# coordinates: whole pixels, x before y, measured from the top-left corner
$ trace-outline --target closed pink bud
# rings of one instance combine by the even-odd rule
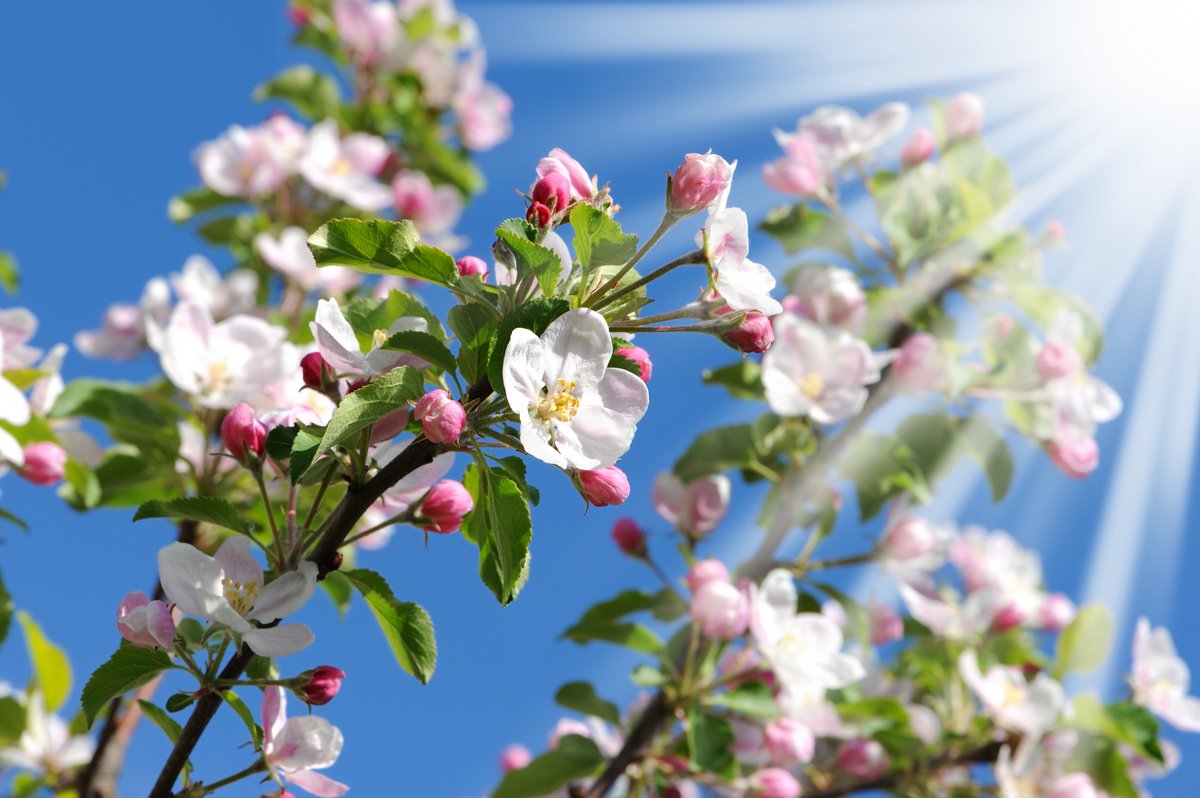
[[[1076,478],[1083,478],[1093,471],[1099,465],[1099,446],[1093,437],[1073,439],[1066,436],[1047,443],[1046,450],[1052,462],[1067,475]]]
[[[880,743],[869,739],[855,739],[844,744],[837,755],[837,765],[842,772],[857,780],[871,780],[879,778],[887,772],[890,762],[887,752]]]
[[[319,352],[313,352],[304,356],[300,362],[303,382],[307,387],[323,391],[333,379],[333,371]]]
[[[693,620],[698,623],[706,636],[713,639],[732,640],[745,632],[749,619],[749,602],[745,593],[731,583],[717,580],[705,582],[693,595],[690,608]]]
[[[570,204],[571,196],[571,186],[569,178],[560,172],[551,171],[538,179],[531,188],[530,197],[533,202],[542,204],[554,212],[561,212]]]
[[[311,22],[311,15],[308,9],[293,5],[288,7],[286,12],[289,20],[295,25],[299,27],[305,27]]]
[[[234,407],[224,418],[221,425],[222,440],[226,449],[243,465],[262,458],[268,430],[255,416],[252,408],[244,402]]]
[[[632,557],[645,558],[647,551],[645,540],[645,533],[632,518],[621,518],[616,521],[611,532],[611,537],[622,552]]]
[[[486,262],[480,258],[473,256],[463,256],[456,261],[457,270],[461,276],[476,276],[485,277],[488,271],[488,267]]]
[[[141,648],[170,648],[175,641],[176,627],[171,611],[163,601],[150,601],[144,593],[135,592],[127,595],[119,605],[117,615],[117,627],[122,637],[134,646]]]
[[[639,375],[646,384],[650,381],[652,372],[652,363],[647,351],[640,347],[632,346],[616,350],[616,354],[626,358],[636,364],[639,370]]]
[[[687,584],[694,595],[705,584],[715,581],[727,583],[731,583],[731,576],[724,563],[715,559],[703,559],[692,565],[687,574]]]
[[[926,520],[916,517],[904,518],[892,525],[884,537],[883,544],[886,555],[894,560],[905,561],[921,557],[931,552],[936,544],[934,532]]]
[[[671,179],[668,200],[668,209],[675,214],[689,214],[697,212],[711,205],[730,183],[733,173],[732,166],[721,157],[710,152],[702,155],[695,153],[687,154]]]
[[[722,339],[744,353],[762,353],[768,351],[775,338],[773,327],[769,318],[756,311],[747,313],[740,325],[735,329],[722,333]]]
[[[964,92],[954,97],[946,104],[944,117],[947,139],[951,141],[964,138],[978,134],[982,127],[984,111],[984,101],[978,96],[969,92]]]
[[[936,143],[933,133],[926,128],[918,128],[906,143],[901,152],[901,162],[906,167],[915,166],[929,159],[935,150]]]
[[[1018,627],[1026,620],[1026,612],[1021,606],[1014,602],[1006,604],[996,614],[993,621],[993,627],[996,632],[1003,632]]]
[[[42,485],[51,485],[57,483],[63,478],[68,458],[67,452],[60,446],[52,442],[43,441],[29,444],[24,449],[24,465],[18,470],[22,477],[35,484]]]
[[[527,221],[539,227],[545,227],[549,225],[552,214],[551,210],[546,206],[539,202],[532,202],[529,207],[526,216]]]
[[[789,772],[780,768],[765,768],[752,775],[750,779],[753,798],[798,798],[801,794],[801,786],[798,780]]]
[[[1060,593],[1046,595],[1038,612],[1039,625],[1044,630],[1052,632],[1060,631],[1068,625],[1074,619],[1076,612],[1075,604],[1065,595]]]
[[[899,354],[892,366],[892,373],[904,389],[911,391],[922,391],[931,389],[941,381],[944,371],[940,347],[936,338],[928,333],[919,332],[911,336],[901,345]]]
[[[1055,778],[1049,785],[1049,791],[1045,793],[1046,798],[1097,798],[1102,794],[1096,788],[1089,774],[1082,772],[1075,772]]]
[[[1081,363],[1079,356],[1075,348],[1067,344],[1052,341],[1046,343],[1038,354],[1035,363],[1038,374],[1045,380],[1057,379],[1074,373],[1080,369]]]
[[[452,533],[460,528],[464,516],[474,508],[473,501],[467,489],[460,483],[450,480],[442,480],[434,485],[421,503],[417,512],[418,518],[417,526],[425,530],[443,534]]]
[[[578,477],[584,497],[590,504],[599,507],[620,505],[628,498],[630,491],[630,485],[628,479],[622,470],[614,465],[599,469],[579,472]]]
[[[508,746],[501,752],[500,763],[501,770],[506,773],[514,770],[518,770],[528,766],[533,759],[533,757],[529,750],[524,746],[519,744],[513,744]]]
[[[903,620],[894,608],[887,604],[872,602],[867,605],[867,613],[870,630],[870,642],[874,645],[884,645],[899,639],[903,637],[904,631]]]
[[[785,717],[770,722],[764,729],[764,743],[772,760],[777,766],[788,767],[811,761],[815,751],[815,738],[812,731],[806,725]]]
[[[417,402],[413,416],[421,422],[423,432],[426,438],[435,443],[452,443],[458,440],[466,424],[466,412],[460,403],[452,399],[445,390],[436,389],[427,393]]]
[[[300,674],[298,680],[303,680],[297,689],[298,694],[310,705],[321,706],[329,703],[340,690],[341,684],[346,675],[341,669],[331,666],[325,665]]]

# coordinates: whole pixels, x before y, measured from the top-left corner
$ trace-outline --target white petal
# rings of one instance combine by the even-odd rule
[[[554,386],[559,378],[577,383],[577,396],[594,392],[602,379],[612,354],[612,342],[607,323],[599,313],[585,308],[580,308],[564,314],[550,324],[541,337],[544,348],[545,382],[546,386]]]
[[[30,420],[30,405],[24,394],[14,385],[6,379],[0,378],[0,419],[17,426],[22,426]]]
[[[307,626],[299,623],[289,623],[277,627],[264,629],[252,628],[242,633],[242,637],[247,646],[257,654],[267,657],[280,657],[296,653],[311,644],[315,638]]]
[[[362,372],[365,362],[358,342],[354,332],[342,313],[336,300],[327,300],[321,299],[318,303],[315,319],[310,326],[316,340],[320,352],[338,371]]]
[[[338,798],[348,792],[349,787],[317,772],[309,770],[304,770],[284,775],[285,780],[320,798]]]
[[[224,599],[222,582],[224,572],[219,563],[190,544],[175,542],[161,549],[158,554],[159,577],[166,597],[185,613],[207,618],[219,613],[222,607],[229,608],[228,602]]]
[[[315,589],[317,567],[313,562],[303,561],[296,570],[283,574],[264,587],[248,617],[253,620],[267,622],[285,617],[297,611],[308,601]]]
[[[263,582],[263,572],[261,567],[250,553],[250,544],[248,539],[241,535],[234,535],[224,541],[214,556],[215,561],[223,568],[224,577],[236,582],[261,586]]]
[[[568,466],[568,459],[550,444],[550,434],[545,423],[538,420],[531,419],[527,411],[522,411],[521,417],[520,440],[526,453],[549,464],[564,468]]]
[[[270,751],[273,741],[282,729],[287,719],[286,712],[286,696],[282,687],[272,685],[264,688],[261,717],[264,737],[264,746]]]
[[[7,430],[0,428],[0,459],[15,467],[20,467],[24,465],[24,452],[23,448],[16,438],[10,434]]]
[[[613,465],[628,450],[637,427],[625,417],[604,406],[581,407],[577,415],[570,422],[555,424],[554,441],[556,447],[573,467],[583,470],[593,470]]]
[[[278,768],[289,771],[328,767],[336,762],[343,746],[343,739],[340,730],[321,717],[308,715],[290,718],[279,733],[274,742],[276,751],[285,751],[287,755],[275,757],[272,763]]]
[[[538,402],[545,387],[544,375],[545,367],[544,347],[541,340],[530,330],[523,328],[513,329],[506,351],[502,371],[505,391],[510,408],[518,413],[527,413],[530,406]]]
[[[644,415],[648,407],[649,398],[647,385],[641,378],[625,370],[613,368],[607,370],[598,387],[600,401],[604,407],[619,414],[635,425]]]

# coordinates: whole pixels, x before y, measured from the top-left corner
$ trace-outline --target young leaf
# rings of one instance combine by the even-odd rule
[[[0,746],[7,748],[16,744],[25,730],[27,718],[27,712],[25,708],[15,697],[9,696],[0,697]]]
[[[411,367],[401,367],[388,372],[373,382],[346,396],[335,411],[315,453],[318,457],[390,413],[421,397],[422,381],[419,371]]]
[[[520,233],[515,231],[510,226],[502,225],[496,230],[496,236],[505,244],[515,257],[519,274],[532,273],[536,278],[544,296],[552,296],[556,288],[563,269],[563,263],[557,253],[546,247],[531,241]]]
[[[435,337],[427,333],[416,331],[402,331],[394,334],[383,344],[382,349],[407,352],[416,355],[437,368],[448,373],[455,372],[456,361],[452,353]]]
[[[616,705],[599,697],[590,683],[579,681],[563,684],[555,695],[555,701],[562,707],[602,719],[615,726],[621,726],[620,711]]]
[[[336,116],[341,100],[341,94],[336,81],[331,77],[306,65],[299,65],[284,70],[269,81],[260,85],[254,90],[253,97],[256,101],[275,99],[289,102],[302,114],[314,120],[320,120]]]
[[[52,712],[61,707],[70,691],[72,679],[70,664],[66,654],[61,648],[46,638],[41,629],[26,612],[18,612],[16,616],[23,630],[34,678],[43,695],[46,710]]]
[[[757,460],[754,430],[752,424],[738,424],[710,430],[700,435],[674,464],[674,470],[681,480],[688,482],[699,477],[719,473],[734,468],[744,467]]]
[[[731,724],[723,718],[703,710],[698,705],[694,705],[688,714],[689,720],[686,736],[692,762],[703,772],[722,774],[736,764],[731,751],[735,736]]]
[[[526,767],[508,772],[493,793],[491,798],[535,798],[552,794],[571,782],[589,777],[606,759],[593,741],[579,735],[565,735],[559,740],[556,748],[536,758]]]
[[[419,279],[445,286],[456,285],[460,279],[454,261],[449,255],[434,248],[418,244],[419,236],[411,221],[366,220],[346,218],[332,220],[316,230],[308,240],[318,266],[343,265],[368,273],[397,275]]]
[[[432,676],[436,665],[437,651],[432,622],[427,612],[417,604],[401,602],[396,599],[383,577],[372,571],[364,569],[355,569],[341,572],[363,596],[380,626],[397,661],[404,670],[426,684]]]
[[[853,243],[842,223],[827,213],[809,208],[802,203],[791,205],[780,205],[768,211],[766,218],[760,225],[760,229],[775,238],[789,255],[806,250],[824,250],[837,253],[852,261],[856,259]]]
[[[470,383],[474,383],[486,373],[491,339],[496,330],[492,314],[482,306],[477,304],[455,305],[449,310],[447,319],[450,327],[460,342],[457,364],[465,379]]]
[[[710,703],[738,713],[758,718],[770,719],[779,716],[779,708],[770,689],[762,681],[749,681],[723,693],[716,694],[711,697]]]
[[[761,366],[756,360],[744,359],[736,363],[713,370],[704,371],[701,378],[706,384],[715,385],[725,388],[732,397],[740,399],[762,400],[764,393],[761,376]]]
[[[233,690],[220,691],[221,698],[232,708],[242,721],[250,735],[256,749],[261,749],[263,742],[263,733],[261,728],[257,723],[252,712]]]
[[[480,548],[480,576],[501,603],[506,605],[516,598],[528,574],[529,550],[532,534],[532,526],[529,508],[519,486],[501,469],[480,469],[477,464],[471,464],[466,471],[462,481],[475,502],[474,509],[463,519],[463,534]]]
[[[312,431],[302,428],[298,430],[292,442],[290,454],[290,478],[293,484],[300,482],[302,476],[306,473],[316,456],[324,431],[318,427]]]
[[[1092,604],[1081,607],[1074,619],[1060,634],[1056,648],[1056,661],[1053,671],[1054,678],[1059,681],[1067,672],[1089,673],[1101,665],[1108,654],[1114,632],[1114,623],[1110,611],[1102,605]]]
[[[153,500],[143,503],[134,515],[133,522],[151,518],[169,518],[186,519],[204,522],[245,534],[253,532],[256,524],[239,516],[237,509],[228,501],[212,497],[181,497],[170,500]]]
[[[573,241],[575,253],[582,267],[582,279],[585,286],[594,269],[601,266],[625,264],[637,251],[638,239],[637,235],[624,233],[619,224],[605,213],[585,203],[578,203],[570,214],[570,223],[574,233]]]
[[[89,729],[97,716],[111,699],[124,694],[147,683],[160,673],[172,666],[171,659],[165,651],[158,649],[146,649],[124,644],[92,674],[82,692],[81,701],[85,718]]]

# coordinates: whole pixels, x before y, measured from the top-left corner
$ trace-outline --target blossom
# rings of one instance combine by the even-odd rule
[[[993,587],[997,592],[1002,608],[1009,607],[1019,615],[1018,622],[1035,615],[1043,600],[1041,559],[1036,552],[1022,548],[1006,531],[990,531],[972,525],[950,546],[949,559],[961,571],[969,592]]]
[[[328,119],[314,126],[310,132],[308,148],[300,160],[299,169],[305,180],[316,188],[357,208],[369,211],[378,211],[392,204],[392,192],[384,185],[375,180],[375,175],[382,167],[389,151],[386,142],[376,137],[359,133],[340,138],[336,121]]]
[[[722,333],[721,337],[723,341],[745,353],[763,353],[767,351],[774,341],[774,329],[771,321],[766,315],[753,311],[746,314],[736,328]],[[718,315],[725,315],[732,310],[727,307],[717,311]]]
[[[901,583],[898,588],[902,598],[912,617],[940,636],[956,640],[962,640],[986,631],[991,625],[1001,606],[1002,597],[995,588],[972,591],[964,601],[954,591],[946,589],[941,596],[930,596],[909,585]]]
[[[844,330],[822,328],[802,317],[782,314],[775,322],[776,341],[763,358],[762,378],[767,400],[773,411],[784,416],[807,415],[819,423],[834,424],[855,415],[865,404],[868,394],[866,386],[879,380],[880,367],[867,344]]]
[[[690,590],[695,593],[705,584],[712,581],[731,582],[731,577],[725,565],[720,560],[710,559],[699,560],[690,567],[686,578]]]
[[[918,332],[908,337],[901,346],[892,367],[891,374],[903,389],[916,392],[932,389],[940,382],[945,371],[942,354],[938,340],[933,336],[923,332]]]
[[[344,293],[356,287],[361,281],[361,275],[353,269],[341,266],[318,267],[312,253],[307,244],[307,234],[300,228],[292,226],[284,229],[276,239],[267,233],[260,233],[254,237],[254,246],[267,265],[305,290],[319,289],[323,292],[338,294]]]
[[[574,200],[590,200],[596,193],[595,181],[589,175],[586,169],[561,148],[553,148],[547,156],[539,160],[535,171],[540,179],[554,172],[568,179],[570,198]]]
[[[870,633],[870,642],[874,645],[883,645],[899,639],[904,636],[903,620],[893,607],[887,604],[873,601],[866,604],[867,617]]]
[[[731,484],[727,476],[719,474],[702,476],[685,483],[672,472],[662,472],[655,480],[652,491],[652,500],[658,514],[685,534],[695,537],[702,536],[715,529],[728,510],[730,500]]]
[[[474,276],[478,276],[482,280],[486,280],[488,269],[486,262],[480,258],[467,255],[456,260],[456,266],[460,275],[465,277]]]
[[[286,330],[254,317],[239,314],[216,324],[208,308],[186,300],[175,308],[166,326],[153,343],[160,356],[161,365],[167,377],[180,389],[195,396],[201,405],[212,408],[227,408],[245,400],[285,374],[288,367],[285,348]]]
[[[638,370],[638,374],[644,382],[648,383],[651,379],[653,368],[653,364],[647,351],[641,347],[635,346],[629,346],[617,350],[616,354],[627,359],[636,365]]]
[[[839,769],[851,778],[867,781],[877,779],[887,772],[890,764],[890,759],[882,745],[875,740],[865,739],[856,739],[847,742],[839,749],[836,761]]]
[[[620,505],[628,498],[630,491],[630,485],[627,477],[623,471],[614,465],[599,469],[579,472],[578,477],[584,497],[590,505],[599,507]]]
[[[264,760],[272,777],[295,785],[320,798],[336,798],[348,792],[349,787],[314,771],[329,767],[337,761],[344,743],[340,730],[323,718],[310,715],[288,718],[286,714],[286,695],[281,687],[269,686],[264,689],[262,711],[263,749]]]
[[[713,154],[711,150],[704,154],[692,153],[686,154],[684,160],[670,179],[667,203],[669,211],[683,215],[695,213],[713,204],[729,187],[733,174],[733,168],[723,157]]]
[[[176,632],[176,625],[170,609],[164,602],[158,600],[150,601],[143,592],[135,592],[127,595],[120,603],[117,614],[117,626],[121,636],[135,646],[143,648],[170,648],[174,643]]]
[[[451,443],[457,441],[466,425],[466,414],[461,404],[451,398],[444,389],[436,389],[425,394],[416,404],[413,415],[421,423],[424,436],[435,443]]]
[[[767,185],[774,190],[782,193],[805,197],[815,194],[822,186],[825,181],[825,176],[814,138],[807,134],[797,135],[787,134],[777,130],[775,134],[777,141],[784,152],[784,156],[763,167],[763,178]]]
[[[410,170],[399,170],[392,181],[393,202],[398,218],[411,220],[421,235],[433,237],[451,231],[459,221],[463,207],[463,200],[459,190],[450,185],[434,185],[423,172]]]
[[[746,631],[750,612],[749,601],[746,593],[728,581],[717,579],[710,579],[701,583],[694,593],[690,605],[690,612],[693,619],[700,627],[705,635],[710,638],[728,640],[738,637]]]
[[[304,672],[297,677],[299,683],[298,690],[308,704],[319,706],[327,704],[333,699],[340,690],[341,685],[346,676],[345,672],[333,666],[324,665]]]
[[[1178,656],[1169,631],[1163,627],[1153,628],[1147,618],[1141,617],[1137,622],[1133,643],[1133,662],[1130,680],[1134,695],[1134,702],[1146,707],[1181,731],[1200,732],[1200,699],[1188,695],[1190,676],[1187,664]]]
[[[927,128],[919,128],[912,135],[903,147],[901,154],[901,162],[904,167],[908,168],[922,163],[931,157],[936,147],[935,135]]]
[[[10,767],[26,769],[37,773],[56,774],[84,765],[90,761],[95,749],[95,742],[86,735],[73,736],[67,723],[56,715],[46,711],[43,694],[37,689],[26,697],[22,694],[14,694],[7,684],[0,683],[0,696],[11,697],[26,706],[25,728],[14,746],[0,748],[0,770]]]
[[[298,567],[265,584],[263,570],[250,554],[248,538],[236,535],[227,539],[213,558],[187,543],[175,542],[160,550],[158,556],[160,581],[167,599],[184,613],[206,619],[232,630],[256,653],[269,657],[285,656],[303,649],[314,640],[311,631],[301,623],[289,623],[270,628],[259,628],[250,622],[269,623],[293,613],[305,604],[315,589],[317,569],[315,564],[304,560]]]
[[[777,133],[776,138],[786,150],[793,137],[807,137],[811,139],[824,172],[831,175],[846,167],[866,162],[889,139],[899,134],[909,122],[910,110],[904,103],[887,103],[864,117],[847,107],[824,105],[799,120],[795,134]]]
[[[591,470],[613,465],[631,444],[638,423],[648,407],[648,389],[639,377],[620,369],[606,368],[612,354],[612,343],[605,319],[595,311],[579,308],[554,319],[540,337],[527,328],[514,329],[502,361],[504,386],[510,408],[520,416],[520,438],[526,452],[554,466]]]
[[[402,40],[395,6],[389,2],[368,2],[364,0],[336,0],[332,7],[332,15],[340,40],[353,60],[362,67],[368,68],[378,65]]]
[[[798,780],[789,772],[780,768],[764,768],[754,773],[750,778],[751,794],[757,798],[798,798],[801,794],[801,786]]]
[[[466,148],[476,151],[488,150],[508,138],[511,133],[511,117],[513,106],[512,99],[497,86],[482,79],[487,65],[482,51],[476,50],[468,59],[459,73],[458,84],[451,105],[457,115],[459,139]]]
[[[751,587],[751,630],[759,648],[770,664],[785,691],[801,696],[842,688],[862,678],[866,671],[859,660],[841,651],[843,641],[842,632],[835,622],[818,613],[798,613],[796,588],[791,573],[778,568],[768,574],[760,587]]]
[[[992,666],[985,673],[981,672],[976,652],[969,649],[960,655],[958,662],[959,671],[967,685],[979,700],[988,714],[998,725],[1032,736],[1038,736],[1054,724],[1063,708],[1065,699],[1061,685],[1044,673],[1039,673],[1032,682],[1027,682],[1020,668],[998,665]]]
[[[530,198],[533,203],[544,205],[554,213],[559,213],[567,209],[571,202],[572,185],[569,176],[557,171],[549,171],[544,176],[540,176],[530,188]]]
[[[801,269],[792,286],[792,293],[784,300],[788,311],[797,313],[820,325],[838,327],[854,332],[860,330],[866,314],[866,296],[853,272],[837,266],[811,266]]]
[[[501,751],[500,764],[501,770],[506,773],[514,770],[518,770],[524,768],[533,760],[533,756],[527,748],[520,744],[511,744]]]
[[[984,101],[978,96],[969,92],[963,92],[952,98],[946,105],[944,109],[944,120],[947,140],[952,141],[978,134],[982,128],[984,109]]]
[[[49,441],[39,441],[25,445],[23,453],[23,464],[19,470],[22,477],[36,485],[52,485],[62,480],[68,460],[68,454],[62,446]]]
[[[353,330],[343,314],[336,299],[323,299],[318,301],[315,320],[309,324],[320,353],[331,366],[338,371],[371,376],[377,376],[404,365],[422,368],[427,364],[415,355],[381,348],[392,335],[401,331],[414,331],[425,332],[428,328],[428,321],[421,317],[401,317],[395,320],[387,330],[375,330],[372,336],[372,347],[365,355]]]
[[[727,207],[728,194],[731,187],[731,182],[709,208],[709,215],[702,232],[703,247],[709,267],[716,273],[715,285],[717,292],[733,310],[756,310],[770,317],[782,311],[782,306],[770,294],[776,283],[775,278],[766,267],[748,259],[749,240],[747,216],[742,209]],[[731,171],[737,166],[735,161],[730,167]]]
[[[202,144],[195,151],[194,158],[202,180],[206,186],[219,194],[253,199],[270,193],[276,189],[287,175],[272,155],[259,130],[233,125],[216,139]]]
[[[764,742],[771,759],[776,765],[787,767],[811,761],[815,751],[815,738],[812,731],[807,726],[789,718],[779,718],[768,723],[764,730]]]
[[[159,327],[165,322],[170,312],[170,290],[166,281],[161,278],[152,278],[145,286],[139,303],[117,303],[109,306],[103,316],[100,329],[81,331],[74,338],[75,347],[89,357],[100,358],[111,358],[119,361],[132,360],[147,346],[147,325]]]
[[[36,316],[26,308],[11,308],[0,311],[0,345],[3,351],[3,366],[7,369],[29,368],[41,355],[41,350],[26,344],[36,332],[39,323]]]
[[[258,279],[254,273],[245,269],[236,269],[223,277],[208,259],[199,255],[193,255],[186,260],[180,272],[169,274],[169,283],[179,301],[197,304],[206,308],[215,319],[223,319],[256,307]]]

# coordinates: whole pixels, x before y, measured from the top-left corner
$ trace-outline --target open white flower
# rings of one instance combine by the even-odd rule
[[[755,310],[772,317],[782,311],[782,305],[769,294],[776,286],[775,278],[766,267],[748,259],[749,239],[747,216],[742,209],[727,207],[728,196],[732,185],[732,172],[736,167],[736,161],[731,166],[731,178],[729,183],[710,207],[708,217],[701,235],[708,264],[715,273],[715,288],[732,310]]]
[[[996,588],[987,588],[971,592],[964,601],[953,589],[945,588],[940,596],[932,597],[907,584],[900,584],[898,588],[905,605],[912,617],[938,635],[954,640],[963,640],[986,631],[992,624],[998,611],[1003,607],[1003,596]]]
[[[847,107],[828,105],[822,106],[800,119],[795,133],[776,132],[776,139],[785,150],[789,142],[800,135],[813,139],[824,173],[831,175],[845,167],[869,160],[886,141],[902,132],[908,122],[911,113],[909,107],[902,103],[887,103],[864,117]]]
[[[292,226],[284,229],[277,239],[266,233],[259,233],[254,239],[255,249],[269,266],[294,282],[307,292],[314,289],[336,294],[344,293],[357,286],[361,281],[361,274],[347,267],[339,266],[318,267],[312,253],[307,244],[307,235],[303,229]]]
[[[355,207],[369,211],[379,211],[392,204],[392,191],[374,178],[383,164],[388,155],[387,144],[376,137],[365,134],[352,134],[344,138],[340,137],[336,121],[329,119],[316,124],[310,131],[308,147],[299,164],[300,173],[314,187]]]
[[[37,773],[57,773],[86,764],[91,760],[95,747],[94,741],[86,735],[73,736],[67,723],[57,715],[46,711],[42,693],[36,690],[26,699],[24,693],[16,693],[8,684],[0,682],[0,697],[11,697],[26,706],[26,724],[23,732],[14,745],[0,749],[0,772],[9,767],[25,769]]]
[[[1152,628],[1147,618],[1138,619],[1133,644],[1133,661],[1131,679],[1135,702],[1146,707],[1182,731],[1200,732],[1200,699],[1188,695],[1190,676],[1187,664],[1178,656],[1169,631],[1164,627]]]
[[[1021,732],[1032,737],[1037,737],[1055,723],[1064,706],[1064,694],[1061,685],[1044,673],[1039,673],[1032,682],[1028,682],[1019,668],[997,665],[989,668],[985,674],[981,672],[975,651],[969,649],[960,655],[958,662],[959,671],[967,685],[979,700],[987,713],[999,726]]]
[[[393,334],[403,331],[425,332],[428,328],[427,320],[420,317],[402,317],[395,320],[387,330],[378,329],[373,332],[371,349],[364,354],[354,331],[340,309],[336,299],[319,300],[314,321],[309,324],[316,341],[318,350],[328,363],[337,371],[366,375],[380,375],[400,366],[407,365],[423,368],[428,364],[413,354],[381,348]]]
[[[213,558],[191,545],[177,541],[160,550],[158,556],[160,581],[167,599],[184,613],[206,619],[234,630],[255,653],[268,657],[286,656],[307,647],[315,638],[306,625],[298,623],[289,623],[270,628],[259,628],[250,622],[270,623],[295,612],[307,602],[316,587],[317,565],[307,561],[265,585],[262,569],[249,552],[249,541],[243,536],[234,536],[224,542]]]
[[[262,712],[263,748],[264,759],[272,776],[300,787],[306,791],[321,798],[337,798],[348,791],[350,787],[314,771],[332,766],[337,760],[344,744],[340,730],[323,718],[311,715],[289,718],[286,714],[286,698],[283,688],[276,686],[269,686],[264,689]]]
[[[785,313],[775,320],[775,342],[763,357],[762,379],[768,403],[775,412],[784,416],[808,415],[819,423],[832,424],[845,420],[861,410],[868,396],[867,385],[877,382],[880,376],[880,363],[865,342],[841,329],[820,327],[807,319]]]
[[[638,423],[648,407],[649,396],[645,383],[636,375],[620,369],[607,369],[613,350],[607,323],[598,312],[582,308],[568,312],[551,323],[540,337],[525,327],[514,329],[506,349],[503,367],[503,382],[510,408],[520,416],[522,443],[527,453],[553,465],[591,471],[612,465],[629,449]]]
[[[203,305],[215,319],[222,319],[248,311],[256,305],[258,278],[255,273],[246,269],[235,269],[223,277],[206,257],[195,254],[186,260],[180,272],[169,274],[170,285],[179,301]]]

